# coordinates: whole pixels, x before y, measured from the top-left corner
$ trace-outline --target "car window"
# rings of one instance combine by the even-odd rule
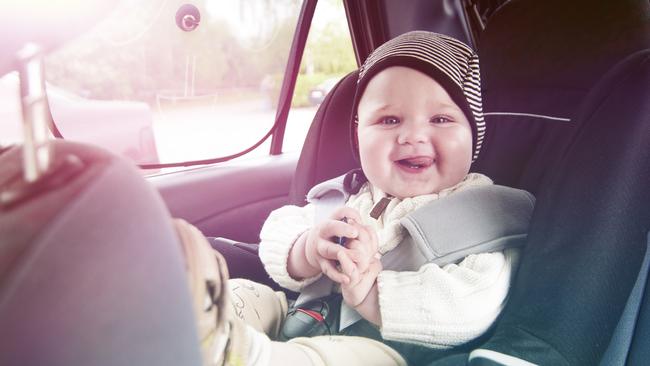
[[[17,72],[11,72],[0,78],[0,148],[23,142],[22,123],[22,114],[20,98],[19,79]]]
[[[298,0],[236,0],[226,1],[212,0],[194,1],[190,7],[180,0],[140,0],[119,2],[114,12],[90,31],[70,41],[47,55],[45,62],[48,101],[57,129],[64,138],[100,145],[139,164],[175,163],[216,158],[237,153],[252,146],[268,132],[274,123],[279,94],[302,2]],[[342,1],[326,0],[318,3],[298,77],[286,128],[283,151],[294,151],[300,148],[318,105],[339,79],[356,66]],[[2,78],[0,93],[14,95],[17,85],[17,76]],[[246,155],[249,156],[269,155],[270,140]],[[13,131],[4,144],[20,139],[18,131]],[[18,115],[19,111],[6,108],[4,112]]]
[[[51,111],[58,128],[65,138],[100,144],[141,164],[168,163],[206,159],[233,154],[248,148],[264,136],[274,123],[275,106],[302,1],[292,0],[258,1],[244,0],[219,1],[215,0],[194,1],[190,7],[180,0],[140,0],[121,2],[115,11],[92,31],[65,45],[46,58],[46,74]],[[184,20],[190,26],[183,30]]]

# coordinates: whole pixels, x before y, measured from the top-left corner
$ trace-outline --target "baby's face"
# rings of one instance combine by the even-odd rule
[[[359,103],[357,112],[359,120],[358,130],[359,153],[363,171],[370,182],[385,192],[399,198],[435,193],[459,183],[467,174],[471,163],[472,147],[472,134],[470,124],[462,111],[440,84],[425,74],[410,68],[395,66],[384,69],[370,80]]]

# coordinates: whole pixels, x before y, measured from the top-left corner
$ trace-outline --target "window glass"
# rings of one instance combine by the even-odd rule
[[[46,74],[51,111],[57,126],[65,138],[99,144],[138,163],[171,163],[214,158],[236,153],[249,147],[259,140],[273,125],[279,92],[301,5],[300,0],[197,0],[192,2],[199,14],[190,9],[183,14],[177,14],[187,0],[130,0],[119,3],[115,11],[91,31],[68,43],[46,58]],[[182,27],[191,28],[197,19],[198,25],[194,30],[184,31],[177,24],[177,17]],[[268,154],[268,147],[261,153]]]
[[[0,78],[0,148],[15,144],[21,143],[24,141],[22,127],[22,115],[19,84],[19,77],[17,72],[10,72]]]
[[[342,77],[357,68],[356,62],[346,17],[342,1],[334,0],[322,0],[318,2],[314,17],[301,64],[300,72],[298,76],[286,129],[283,148],[284,151],[295,151],[301,149],[307,132],[318,107],[328,93]]]

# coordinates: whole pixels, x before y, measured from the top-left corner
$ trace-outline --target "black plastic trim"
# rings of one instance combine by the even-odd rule
[[[270,155],[277,155],[282,153],[282,146],[287,118],[290,110],[292,98],[302,58],[316,6],[318,0],[305,0],[298,21],[285,71],[285,75],[281,89],[274,127],[274,131],[271,142]]]

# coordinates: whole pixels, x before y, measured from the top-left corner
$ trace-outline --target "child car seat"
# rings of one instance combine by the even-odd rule
[[[483,97],[488,130],[482,153],[472,168],[493,178],[497,183],[526,189],[538,195],[538,208],[531,224],[531,234],[511,300],[495,333],[484,348],[549,364],[595,364],[602,357],[639,268],[649,221],[647,207],[648,158],[645,147],[648,143],[647,81],[634,83],[626,72],[643,74],[643,67],[613,70],[611,78],[625,80],[621,85],[605,80],[594,89],[599,78],[626,56],[649,46],[648,1],[595,2],[577,1],[569,3],[553,0],[542,2],[511,0],[491,18],[479,43],[484,91]],[[347,145],[355,75],[348,75],[330,94],[322,105],[309,132],[297,167],[290,198],[294,204],[303,204],[306,191],[318,182],[343,173],[352,165],[351,155],[340,154],[342,145]],[[606,101],[610,110],[606,112],[596,105]],[[615,251],[614,243],[618,243],[627,250]],[[619,116],[613,114],[616,109],[628,109]],[[464,365],[467,361],[467,355],[456,358]],[[616,129],[609,140],[607,128]],[[592,97],[585,103],[585,97],[591,89]],[[323,133],[340,138],[324,139]],[[604,271],[598,276],[592,275],[600,268]],[[603,298],[611,293],[613,301]]]
[[[637,278],[633,292],[628,300],[624,314],[620,320],[613,338],[607,351],[600,364],[604,366],[614,364],[617,360],[619,365],[625,363],[629,365],[643,365],[650,357],[650,281],[647,280],[650,276],[650,235],[648,235],[648,241],[644,263],[645,267],[643,267]]]
[[[42,189],[25,189],[26,184],[22,179],[22,150],[17,146],[0,154],[0,312],[0,365],[201,365],[201,355],[180,245],[167,210],[157,192],[142,179],[140,172],[130,163],[101,149],[69,142],[55,141],[52,145],[54,152],[53,169],[37,182]],[[29,193],[16,196],[16,192]]]

